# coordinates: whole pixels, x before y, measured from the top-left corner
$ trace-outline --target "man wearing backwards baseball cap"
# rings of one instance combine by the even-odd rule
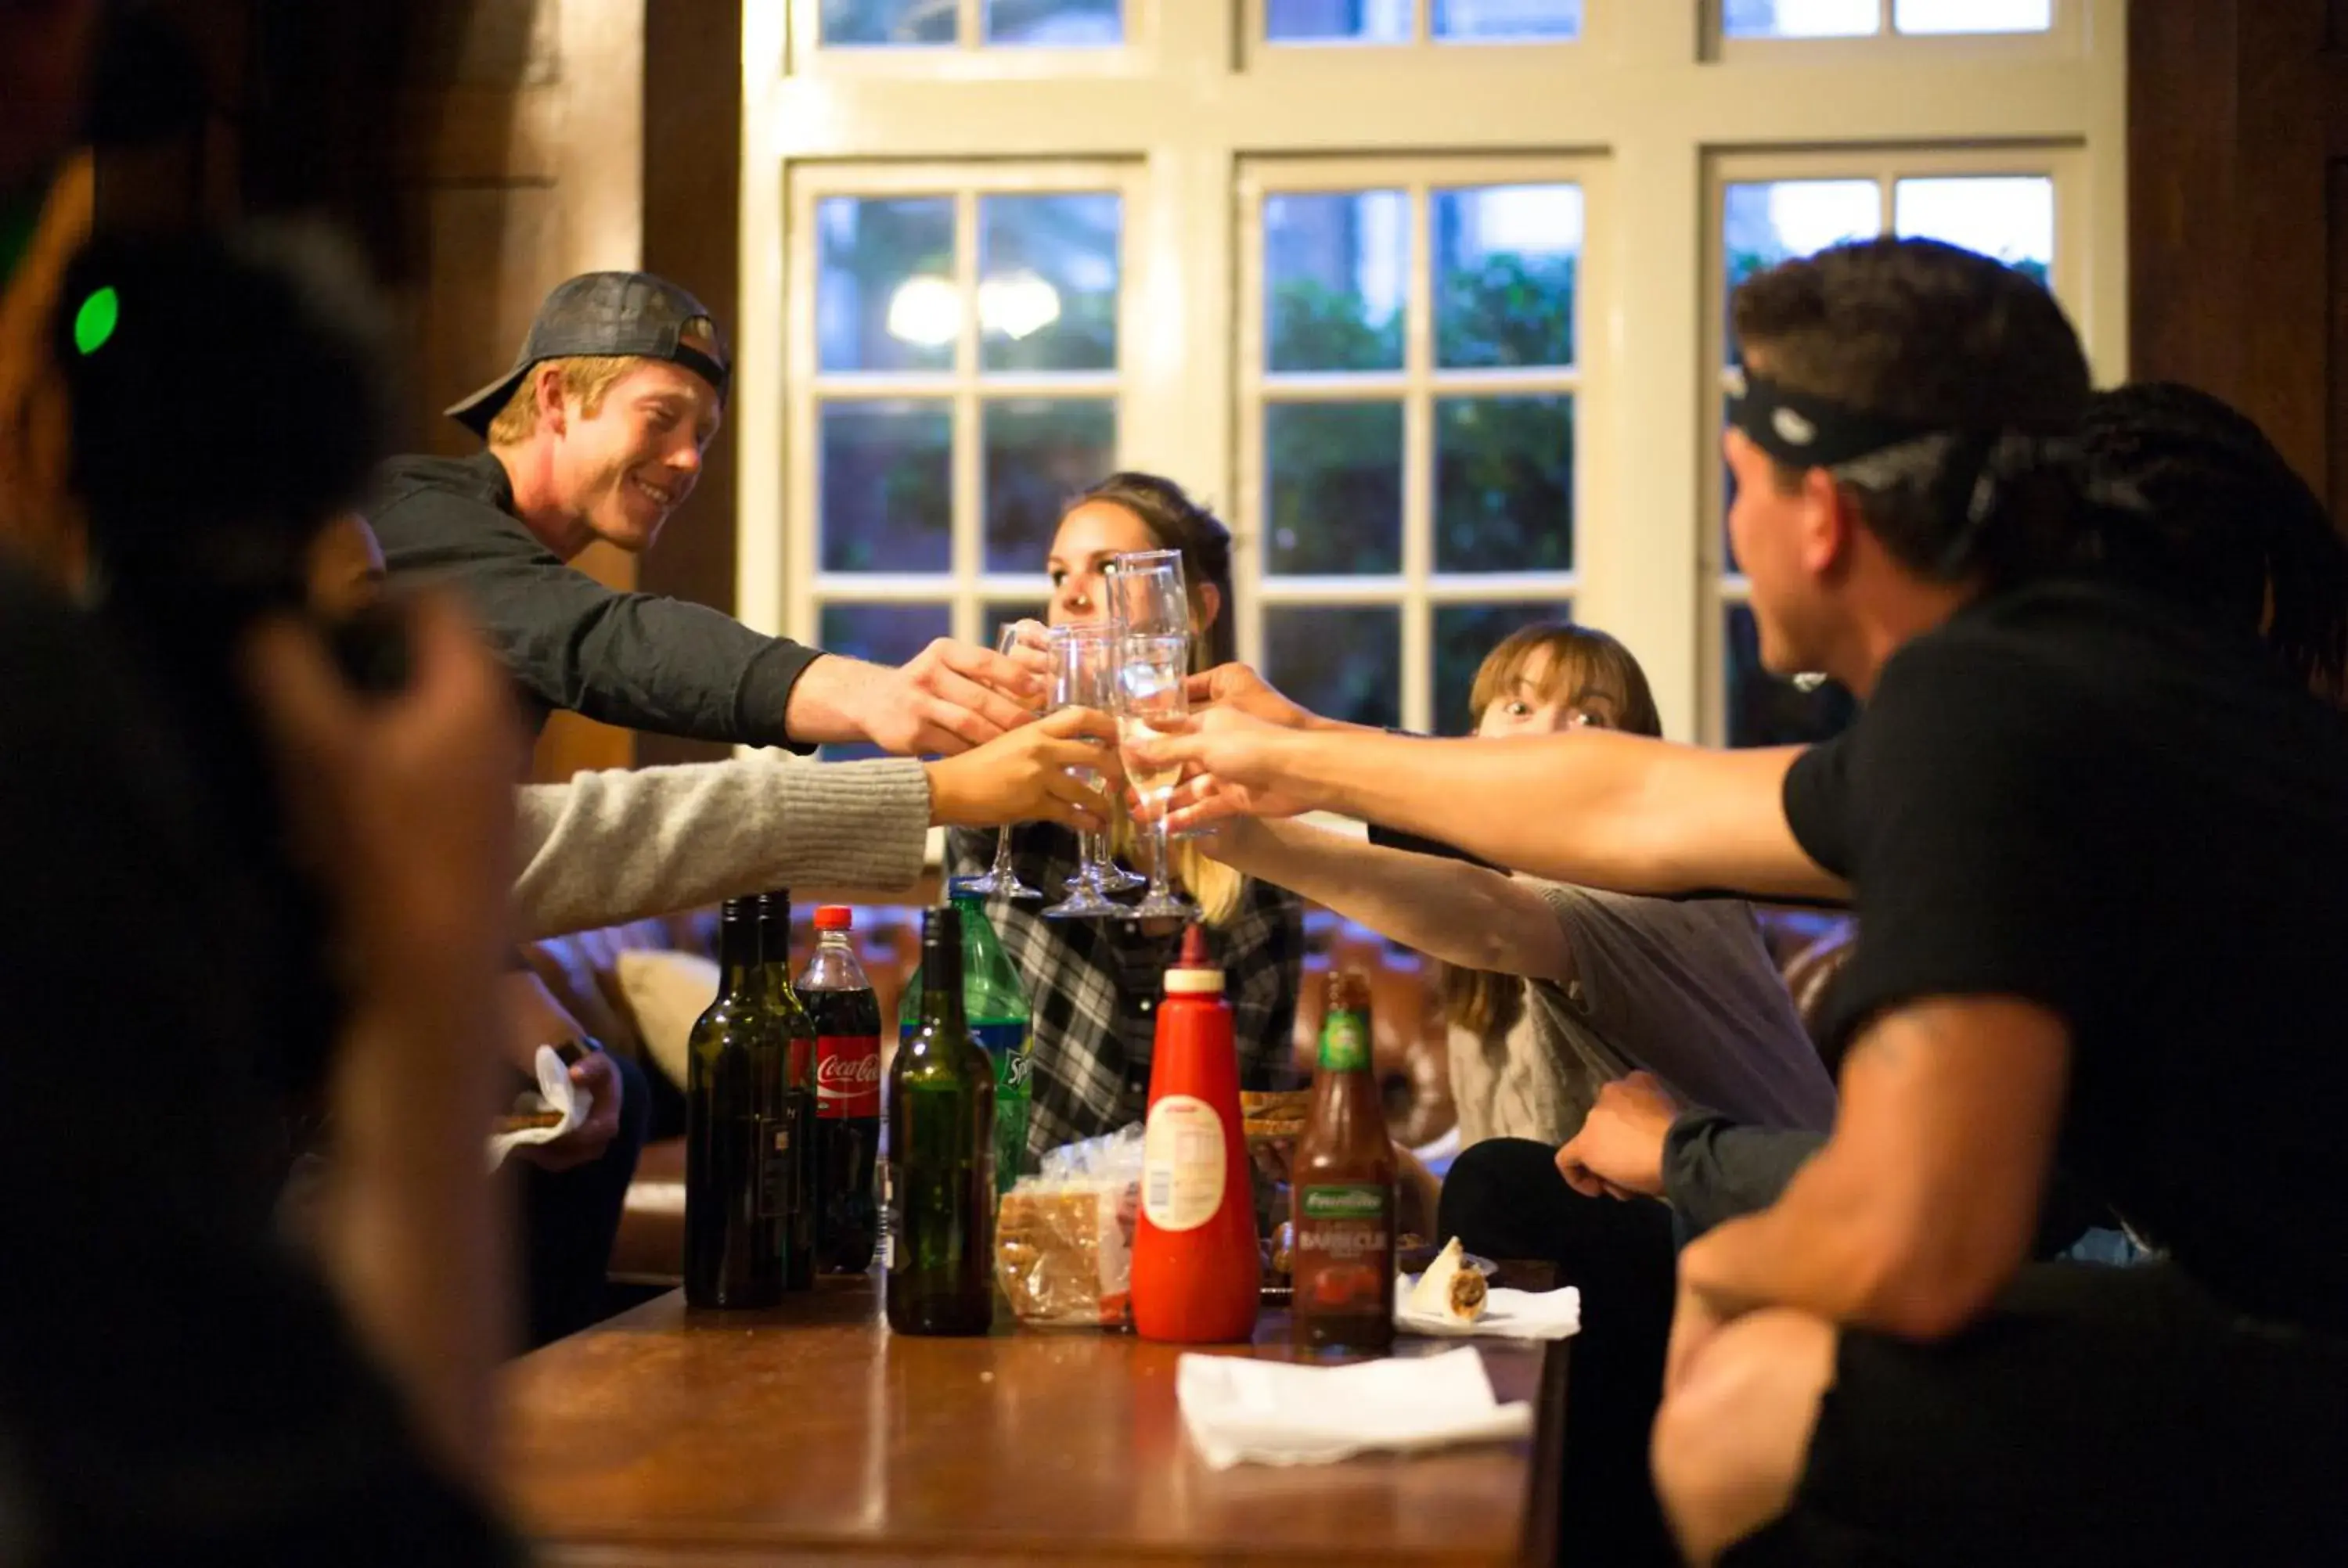
[[[489,443],[471,458],[401,457],[385,466],[368,515],[393,579],[440,579],[458,584],[524,692],[535,722],[559,708],[623,726],[716,742],[808,747],[825,742],[868,739],[898,753],[959,753],[1022,723],[1033,679],[1009,658],[942,638],[902,669],[888,670],[756,632],[719,611],[689,601],[611,589],[567,564],[598,538],[633,553],[650,548],[671,513],[691,492],[722,415],[731,373],[726,345],[705,309],[686,291],[647,272],[593,272],[569,279],[546,296],[510,372],[446,411]]]

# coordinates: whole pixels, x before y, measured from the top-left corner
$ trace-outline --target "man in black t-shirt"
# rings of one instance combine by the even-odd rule
[[[1861,932],[1828,1025],[1849,1050],[1838,1128],[1769,1209],[1721,1225],[1684,1251],[1653,1469],[1682,1548],[1697,1561],[2348,1561],[2335,1466],[2348,1449],[2348,1226],[2333,1202],[2347,1166],[2333,1129],[2348,1094],[2333,997],[2348,966],[2348,738],[2335,712],[2277,670],[2250,635],[2125,585],[2050,570],[2076,548],[2075,479],[2065,446],[2087,394],[2077,343],[2045,293],[1991,261],[1923,241],[1846,246],[1767,272],[1739,291],[1728,461],[1738,485],[1730,524],[1771,668],[1827,670],[1869,703],[1850,733],[1809,753],[1702,753],[1612,735],[1478,744],[1474,768],[1447,743],[1225,726],[1168,748],[1262,810],[1334,805],[1546,874],[1659,892],[1725,884],[1799,894],[1854,889]],[[2128,1271],[2023,1262],[2055,1157],[2169,1256]]]
[[[630,728],[713,742],[812,748],[818,743],[870,740],[894,753],[960,753],[1025,722],[1032,678],[1015,662],[990,650],[940,638],[902,668],[883,668],[757,632],[720,611],[690,601],[613,589],[569,564],[598,540],[633,554],[647,550],[697,483],[705,450],[718,430],[731,375],[727,346],[705,308],[686,291],[651,273],[595,272],[569,279],[549,293],[510,371],[446,411],[488,444],[472,457],[400,456],[385,465],[366,512],[394,580],[437,580],[458,588],[515,676],[534,723],[559,709]]]

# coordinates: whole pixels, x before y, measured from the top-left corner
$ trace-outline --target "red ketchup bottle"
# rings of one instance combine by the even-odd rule
[[[1158,1019],[1146,1126],[1141,1204],[1132,1263],[1131,1298],[1135,1332],[1146,1339],[1182,1343],[1244,1342],[1252,1333],[1259,1309],[1262,1269],[1248,1157],[1242,1128],[1231,1009],[1224,998],[1224,976],[1209,957],[1202,929],[1193,925],[1186,932],[1179,964],[1166,974],[1166,999]]]

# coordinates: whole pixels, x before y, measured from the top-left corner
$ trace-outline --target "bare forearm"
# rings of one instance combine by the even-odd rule
[[[1461,967],[1560,980],[1570,977],[1570,955],[1560,927],[1538,891],[1480,866],[1360,843],[1310,825],[1293,822],[1249,822],[1225,828],[1230,842],[1216,852],[1246,873],[1287,888],[1423,953]]]
[[[1558,736],[1444,741],[1315,732],[1294,737],[1283,760],[1300,791],[1323,807],[1447,841],[1493,862],[1559,880],[1636,893],[1668,894],[1714,887],[1799,897],[1838,897],[1846,889],[1803,854],[1784,820],[1779,794],[1792,752],[1711,752],[1626,735],[1585,733]]]
[[[880,668],[854,659],[826,653],[809,664],[792,685],[785,714],[790,736],[804,743],[823,743],[858,741],[867,738],[859,705],[867,686],[884,673]]]

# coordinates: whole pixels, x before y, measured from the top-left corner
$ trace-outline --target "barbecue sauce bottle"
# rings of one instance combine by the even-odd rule
[[[1385,1352],[1393,1342],[1396,1245],[1396,1166],[1371,1059],[1369,992],[1365,976],[1333,971],[1327,978],[1327,997],[1308,1119],[1292,1161],[1292,1321],[1295,1337],[1304,1345]]]

